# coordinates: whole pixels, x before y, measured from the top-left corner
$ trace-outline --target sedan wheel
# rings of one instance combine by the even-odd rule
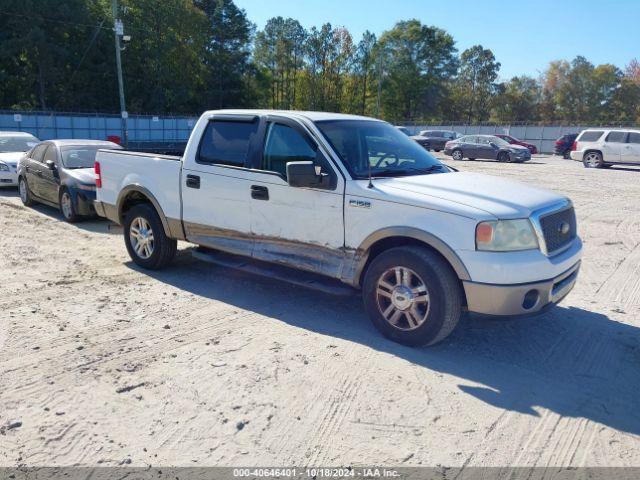
[[[28,206],[32,205],[33,201],[31,199],[30,194],[27,183],[25,179],[21,177],[19,181],[19,192],[22,203],[26,206]]]
[[[452,154],[452,158],[457,161],[459,161],[463,159],[463,152],[460,150],[454,150]]]
[[[150,224],[144,217],[136,217],[132,222],[129,230],[131,246],[132,246],[137,256],[144,260],[150,258],[153,253],[154,247],[154,234]]]
[[[394,267],[384,272],[378,279],[376,294],[379,311],[389,324],[398,329],[406,331],[414,330],[422,325],[428,317],[430,306],[430,300],[427,288],[424,281],[413,270],[403,267]]]

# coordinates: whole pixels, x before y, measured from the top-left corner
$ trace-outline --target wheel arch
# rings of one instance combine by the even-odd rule
[[[583,160],[585,159],[586,155],[588,155],[590,153],[598,153],[604,161],[604,157],[603,153],[600,149],[596,148],[589,148],[585,150],[583,154]]]
[[[159,216],[165,233],[167,237],[172,238],[170,227],[163,210],[156,198],[148,189],[141,185],[137,184],[132,184],[123,188],[120,193],[117,201],[116,208],[119,224],[124,224],[124,220],[127,212],[134,206],[143,203],[151,204],[154,208]]]
[[[355,271],[355,279],[357,286],[361,286],[365,274],[371,262],[381,253],[391,248],[409,245],[417,245],[425,247],[439,254],[450,266],[460,281],[470,280],[469,272],[455,251],[445,242],[436,236],[422,230],[409,227],[398,226],[386,228],[375,232],[370,235],[363,241],[358,250],[362,253]]]

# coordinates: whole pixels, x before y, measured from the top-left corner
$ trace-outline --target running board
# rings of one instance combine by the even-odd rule
[[[206,248],[200,247],[191,251],[194,258],[221,266],[272,279],[337,296],[352,296],[358,293],[357,290],[337,280],[320,275],[291,268],[281,265],[264,262],[241,256],[229,254]]]

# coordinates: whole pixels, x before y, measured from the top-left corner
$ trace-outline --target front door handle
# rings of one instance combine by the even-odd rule
[[[253,199],[262,200],[269,200],[269,195],[268,188],[263,186],[256,185],[252,185],[251,188],[251,196]]]
[[[186,186],[190,188],[199,189],[200,187],[200,177],[196,175],[194,175],[188,174],[186,178]]]

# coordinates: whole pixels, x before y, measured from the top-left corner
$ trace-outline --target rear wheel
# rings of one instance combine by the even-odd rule
[[[19,182],[19,192],[22,203],[26,206],[30,206],[34,203],[32,199],[30,191],[26,180],[24,177],[20,177]]]
[[[568,149],[563,152],[563,159],[570,159],[570,151],[572,151]]]
[[[364,279],[363,297],[366,309],[371,320],[381,333],[392,340],[409,346],[432,345],[444,339],[453,331],[462,314],[462,295],[458,279],[448,264],[436,253],[423,247],[412,246],[394,248],[384,252],[374,259],[368,269]]]
[[[598,152],[589,152],[584,155],[583,159],[583,163],[586,168],[603,168],[603,160],[602,155]]]
[[[124,238],[126,247],[130,256],[134,262],[144,268],[151,269],[159,269],[169,264],[175,255],[177,248],[177,241],[168,237],[165,233],[161,220],[154,208],[149,204],[140,204],[135,206],[127,213],[124,228]]]
[[[452,153],[452,158],[457,161],[459,161],[463,159],[463,154],[462,150],[458,149],[454,149]]]

